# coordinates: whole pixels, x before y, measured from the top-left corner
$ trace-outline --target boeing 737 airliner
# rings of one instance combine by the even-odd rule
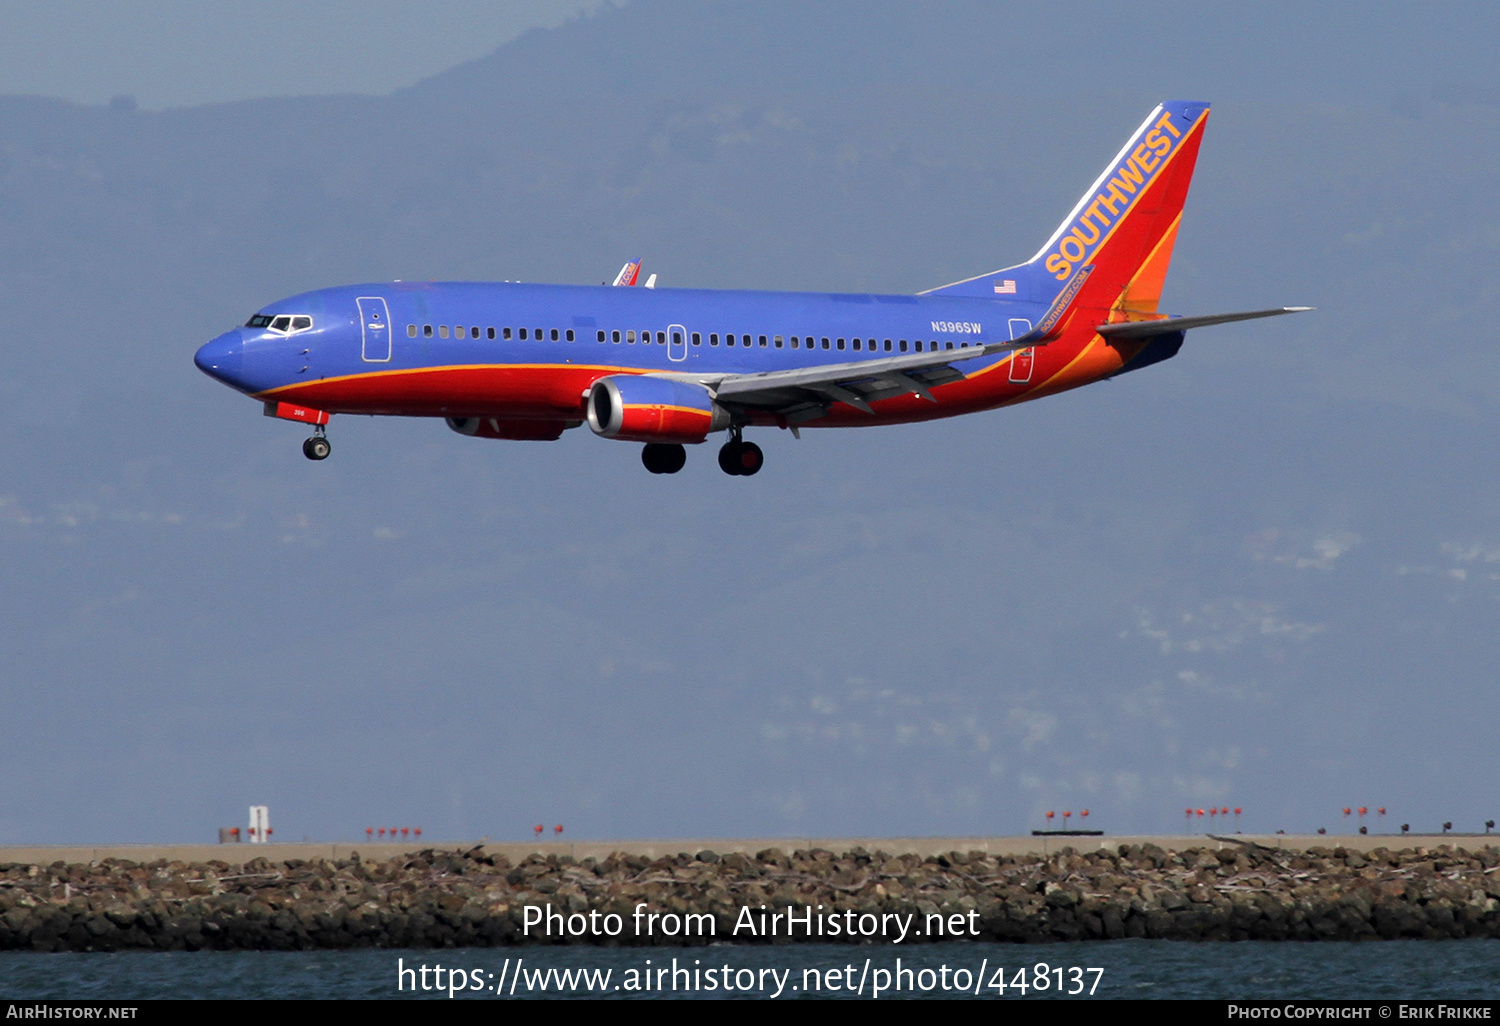
[[[643,443],[642,462],[652,473],[676,473],[686,462],[685,446],[726,430],[718,462],[728,475],[754,475],[763,465],[762,449],[742,436],[747,427],[846,427],[901,423],[975,412],[1042,397],[1147,366],[1176,355],[1189,328],[1292,312],[1295,308],[1173,318],[1156,310],[1209,109],[1205,103],[1167,102],[1154,110],[1031,261],[913,295],[842,294],[666,289],[633,286],[640,262],[625,265],[614,287],[481,283],[379,283],[324,289],[277,302],[197,350],[200,369],[263,403],[266,415],[312,424],[303,453],[315,461],[330,455],[326,424],[337,413],[442,417],[458,433],[489,439],[550,440],[583,423],[603,438]]]

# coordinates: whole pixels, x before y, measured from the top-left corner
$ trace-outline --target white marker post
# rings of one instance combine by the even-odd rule
[[[267,806],[250,806],[249,811],[249,835],[248,840],[252,843],[266,843],[270,832]]]

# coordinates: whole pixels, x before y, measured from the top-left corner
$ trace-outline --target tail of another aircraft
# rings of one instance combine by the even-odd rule
[[[1209,109],[1206,103],[1174,101],[1161,104],[1151,113],[1035,256],[1026,263],[935,289],[925,294],[1030,300],[1051,307],[1037,331],[1043,336],[1061,329],[1075,310],[1087,309],[1100,323],[1156,319],[1160,296]]]

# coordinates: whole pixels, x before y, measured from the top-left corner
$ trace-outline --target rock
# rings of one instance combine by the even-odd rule
[[[1170,912],[1188,907],[1191,903],[1189,898],[1173,890],[1163,890],[1157,894],[1157,902],[1161,908]]]
[[[1079,903],[1079,893],[1055,884],[1048,884],[1045,899],[1048,906],[1058,909],[1071,909]]]
[[[69,950],[438,946],[532,943],[519,931],[523,905],[549,903],[567,914],[609,910],[627,919],[642,900],[655,912],[709,913],[727,935],[740,907],[817,907],[829,913],[978,914],[984,937],[1024,942],[1083,938],[1282,939],[1500,936],[1500,878],[1484,871],[1500,865],[1500,849],[1356,853],[1342,848],[1289,853],[1243,846],[1172,851],[1145,844],[1110,850],[996,857],[974,850],[932,856],[818,849],[720,854],[708,850],[658,859],[617,853],[601,860],[533,855],[516,864],[474,848],[463,852],[428,850],[401,860],[251,860],[241,869],[222,862],[30,866],[0,867],[0,947]]]

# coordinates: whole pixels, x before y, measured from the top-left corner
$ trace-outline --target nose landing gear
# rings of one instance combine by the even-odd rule
[[[313,461],[320,461],[328,458],[331,452],[331,445],[325,434],[325,428],[319,424],[315,429],[315,434],[304,441],[302,448],[306,458]]]

